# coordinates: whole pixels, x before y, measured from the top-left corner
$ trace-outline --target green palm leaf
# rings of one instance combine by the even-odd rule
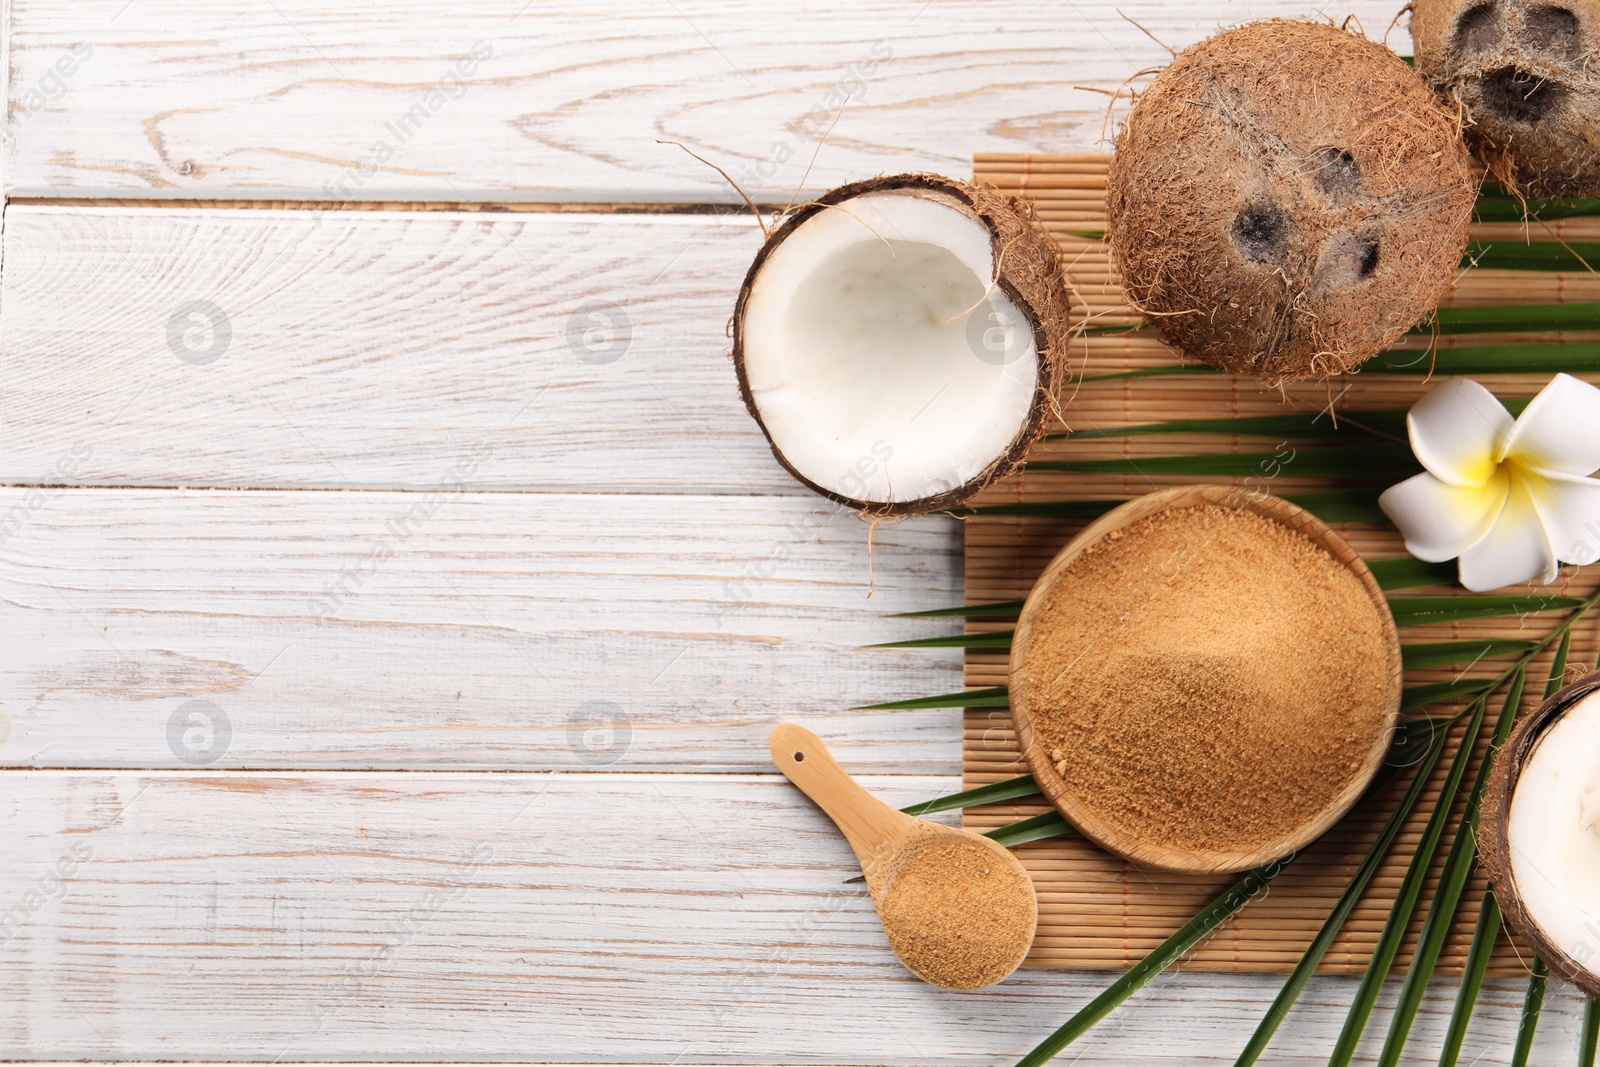
[[[1481,901],[1479,913],[1440,1057],[1439,1067],[1456,1067],[1472,1011],[1487,970],[1494,944],[1501,928],[1500,911],[1492,892],[1486,890]]]
[[[862,647],[869,648],[1007,648],[1011,645],[1013,630],[984,633],[959,634],[874,644]]]
[[[970,618],[991,617],[1015,617],[1020,611],[1024,602],[1020,600],[981,604],[964,605],[956,607],[895,614],[888,617],[900,618],[966,617]]]
[[[1384,523],[1389,521],[1376,504],[1378,493],[1368,490],[1329,490],[1286,496],[1286,500],[1305,508],[1325,521],[1335,523]],[[983,506],[948,511],[957,517],[986,516],[1057,518],[1063,519],[1094,518],[1127,501],[1123,500],[1096,500],[1092,501],[1045,501]],[[897,617],[922,617],[963,614],[960,609],[943,609],[936,612],[919,612]]]
[[[1540,1016],[1548,979],[1548,967],[1542,959],[1535,955],[1531,968],[1524,1002],[1509,1067],[1526,1067]]]
[[[1022,844],[1076,832],[1055,810],[988,831],[984,834],[1009,848]]]
[[[1600,344],[1571,342],[1567,343],[1531,343],[1479,346],[1388,349],[1362,364],[1361,373],[1404,375],[1455,375],[1517,373],[1540,374],[1600,372]],[[1084,378],[1088,382],[1201,373],[1220,373],[1207,368],[1173,364]],[[1497,323],[1506,333],[1552,329],[1543,322],[1531,321],[1519,324],[1507,318]],[[1576,321],[1568,329],[1600,329],[1600,324]],[[1170,430],[1166,432],[1232,432],[1197,430]],[[1106,430],[1100,436],[1118,436],[1120,431]],[[1510,408],[1518,397],[1502,401]],[[1525,398],[1513,414],[1526,405]]]
[[[1347,1067],[1399,949],[1421,893],[1434,852],[1443,833],[1455,791],[1471,759],[1471,745],[1463,743],[1452,759],[1447,779],[1414,852],[1346,1018],[1329,1061],[1330,1067]],[[1486,694],[1474,702],[1468,729],[1472,733],[1482,722]]]
[[[1127,501],[1123,500],[1091,500],[1087,501],[1052,501],[982,506],[949,510],[945,513],[960,518],[975,516],[1030,516],[1060,518],[1095,518]]]
[[[1480,222],[1522,222],[1526,219],[1552,220],[1600,214],[1600,199],[1591,197],[1565,201],[1523,200],[1502,191],[1497,187],[1487,187],[1475,204],[1475,219]]]
[[[920,698],[887,702],[856,707],[850,710],[905,710],[959,707],[1006,707],[1009,703],[1006,686],[996,686]]]
[[[1495,685],[1494,679],[1480,678],[1465,678],[1447,682],[1429,683],[1405,688],[1402,693],[1401,708],[1408,709],[1423,707],[1478,694]]]
[[[1435,311],[1438,332],[1444,334],[1583,330],[1600,329],[1600,303],[1571,303],[1567,304],[1519,304],[1482,307],[1444,307]],[[1412,332],[1422,335],[1434,333],[1433,327],[1425,324]]]
[[[1288,441],[1360,441],[1364,433],[1403,438],[1407,434],[1406,410],[1343,411],[1331,418],[1326,411],[1230,418],[1181,420],[1114,427],[1075,429],[1070,432],[1048,435],[1051,440],[1101,439],[1181,433],[1264,437]],[[1452,353],[1494,353],[1520,348],[1563,351],[1584,346],[1566,345],[1446,350]],[[1513,415],[1520,414],[1530,402],[1529,398],[1506,398],[1501,401]],[[1417,353],[1390,353],[1398,363],[1402,355],[1408,363]]]
[[[1367,412],[1340,412],[1336,419],[1323,412],[1216,419],[1181,420],[1110,428],[1075,429],[1069,434],[1051,435],[1057,439],[1090,439],[1175,433],[1220,434],[1302,440],[1316,439],[1347,440],[1361,435],[1352,431],[1358,428],[1399,436],[1405,435],[1405,411],[1384,410]]]
[[[1409,556],[1392,559],[1366,561],[1368,567],[1382,589],[1400,589],[1431,585],[1450,585],[1456,581],[1457,569],[1453,562],[1441,563],[1430,563]]]
[[[1306,985],[1378,869],[1426,786],[1443,748],[1443,731],[1430,735],[1427,750],[1414,774],[1409,788],[1393,812],[1326,920],[1298,962],[1237,1060],[1235,1067],[1248,1067],[1257,1061]]]
[[[1210,477],[1225,476],[1250,476],[1270,478],[1286,473],[1295,477],[1341,477],[1358,481],[1394,481],[1422,470],[1407,444],[1359,445],[1318,450],[1285,448],[1272,452],[1228,454],[1172,455],[1130,458],[1030,461],[1028,470],[1077,473],[1170,474]]]
[[[1203,364],[1192,363],[1163,365],[1126,371],[1084,376],[1078,380],[1083,384],[1108,381],[1196,374],[1201,375],[1209,375],[1221,373],[1214,368]],[[1109,332],[1126,331],[1126,327],[1107,327],[1102,330],[1091,329],[1085,332]]]
[[[922,802],[900,809],[907,814],[917,816],[961,808],[978,806],[1040,795],[1040,789],[1031,775],[1024,775]]]
[[[1105,990],[1020,1060],[1016,1067],[1040,1067],[1080,1037],[1134,993],[1180,958],[1192,947],[1264,889],[1289,865],[1290,859],[1251,870],[1155,949],[1116,980]]]
[[[1600,243],[1570,242],[1525,242],[1513,240],[1476,241],[1469,245],[1462,262],[1462,268],[1475,267],[1481,269],[1558,271],[1587,271],[1591,265],[1600,265]]]
[[[1483,659],[1513,654],[1524,655],[1533,650],[1536,644],[1530,641],[1490,639],[1409,644],[1402,648],[1402,663],[1406,670],[1466,663],[1471,664]]]
[[[1362,373],[1412,375],[1459,375],[1509,373],[1550,374],[1563,372],[1579,374],[1600,371],[1600,344],[1582,343],[1532,343],[1472,347],[1394,350],[1381,353],[1362,365]],[[1528,404],[1526,399],[1507,399],[1502,401],[1513,414],[1518,414]]]
[[[1397,596],[1388,598],[1397,626],[1404,627],[1500,616],[1528,614],[1557,610],[1566,611],[1583,606],[1584,601],[1570,597],[1535,595],[1508,595],[1485,594],[1457,596]]]
[[[1382,1067],[1396,1067],[1442,949],[1472,867],[1481,802],[1491,761],[1486,759],[1481,762],[1426,916],[1397,1002],[1379,1062]],[[1491,753],[1505,742],[1520,705],[1525,674],[1519,669],[1508,690],[1491,739]],[[1460,751],[1470,754],[1475,746],[1483,717],[1481,705],[1462,738]],[[1570,629],[1565,632],[1551,668],[1550,681],[1558,680],[1564,671],[1570,640]],[[1447,811],[1453,804],[1459,780],[1448,782],[1437,803]]]

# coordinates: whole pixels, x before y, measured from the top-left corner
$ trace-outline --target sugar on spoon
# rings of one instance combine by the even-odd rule
[[[768,736],[771,753],[777,768],[832,819],[855,852],[892,949],[909,971],[927,982],[953,989],[976,989],[1002,980],[1022,962],[1033,940],[1037,919],[1037,901],[1029,874],[1012,853],[997,842],[976,833],[918,819],[900,812],[869,794],[839,766],[816,735],[794,724],[781,724]]]

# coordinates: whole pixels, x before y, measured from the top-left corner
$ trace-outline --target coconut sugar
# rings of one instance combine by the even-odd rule
[[[1236,852],[1268,847],[1301,831],[1355,782],[1394,710],[1387,624],[1358,578],[1302,533],[1252,511],[1209,505],[1159,511],[1092,544],[1058,576],[1033,621],[1022,672],[1037,732],[1070,793],[1120,832],[1179,850]]]
[[[912,852],[889,883],[880,908],[880,917],[892,948],[907,968],[922,979],[947,988],[972,989],[998,982],[1018,966],[1031,943],[1036,921],[1036,904],[1030,880],[982,846],[968,842],[936,839]]]

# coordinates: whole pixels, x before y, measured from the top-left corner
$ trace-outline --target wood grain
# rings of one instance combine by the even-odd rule
[[[0,777],[8,853],[0,875],[0,908],[23,910],[0,946],[0,1053],[9,1058],[484,1061],[961,1064],[1011,1062],[1096,992],[1106,975],[1026,969],[977,994],[942,991],[913,980],[890,954],[864,886],[847,884],[856,860],[825,817],[776,776],[391,773],[106,773],[18,771]],[[1272,976],[1201,976],[1167,974],[1074,1048],[1084,1063],[1231,1063],[1277,984]],[[1305,1054],[1329,1047],[1353,988],[1349,981],[1321,979],[1308,988],[1273,1049],[1274,1062],[1306,1063]],[[1490,982],[1464,1054],[1498,1059],[1521,1003],[1520,983]],[[1536,1063],[1565,1061],[1574,1043],[1579,1001],[1553,986],[1535,1049]],[[863,783],[898,805],[954,788],[954,778],[897,776]],[[1426,1002],[1409,1047],[1420,1061],[1437,1048],[1448,1013],[1447,997]]]
[[[789,7],[687,0],[597,12],[590,4],[468,0],[443,6],[418,0],[330,7],[312,0],[229,6],[192,0],[18,0],[11,7],[9,192],[15,196],[177,196],[416,200],[529,199],[735,201],[723,178],[658,138],[681,141],[723,166],[760,201],[782,204],[794,193],[822,135],[845,104],[804,188],[812,192],[881,172],[923,169],[962,174],[973,151],[1063,151],[1095,147],[1106,127],[1107,92],[1169,57],[1134,21],[1174,48],[1199,40],[1223,21],[1310,13],[1292,0],[1250,0],[1203,12],[1174,0],[964,3],[959,0],[836,0]],[[1331,18],[1354,13],[1372,36],[1383,36],[1396,4],[1357,0],[1326,9]],[[1405,49],[1407,34],[1397,27],[1390,42]],[[476,63],[451,81],[455,63]]]
[[[471,477],[475,488],[805,493],[779,466],[740,403],[725,330],[742,276],[760,240],[754,223],[738,217],[268,211],[195,211],[12,206],[6,213],[0,331],[0,481],[23,484],[432,489],[465,457],[490,449]]]
[[[772,771],[765,740],[772,723],[791,717],[810,721],[852,770],[953,773],[959,765],[958,710],[849,712],[860,704],[960,689],[959,654],[860,648],[870,643],[953,631],[954,621],[885,618],[959,600],[959,537],[950,520],[912,520],[870,527],[814,498],[664,495],[0,489],[0,521],[20,523],[0,545],[1,719],[0,764],[57,767],[378,767]],[[188,718],[195,711],[230,722],[231,741]]]

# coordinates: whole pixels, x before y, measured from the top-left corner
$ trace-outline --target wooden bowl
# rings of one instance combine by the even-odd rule
[[[1600,997],[1600,979],[1555,945],[1529,913],[1516,887],[1511,864],[1511,851],[1507,830],[1512,798],[1522,770],[1545,732],[1558,723],[1571,707],[1600,688],[1600,671],[1560,689],[1519,723],[1494,758],[1482,803],[1477,849],[1507,925],[1545,961],[1551,970],[1575,984],[1591,997]]]
[[[1340,535],[1307,511],[1280,498],[1243,488],[1212,485],[1200,485],[1157,491],[1121,505],[1089,525],[1057,554],[1034,586],[1021,612],[1012,645],[1009,679],[1010,706],[1018,740],[1030,770],[1044,794],[1068,822],[1094,843],[1137,864],[1169,871],[1216,874],[1247,870],[1297,852],[1335,824],[1366,790],[1380,766],[1395,729],[1401,698],[1401,664],[1399,639],[1387,601],[1367,566]],[[1093,806],[1071,792],[1056,769],[1034,726],[1036,711],[1028,690],[1024,670],[1032,626],[1057,579],[1086,549],[1107,535],[1163,510],[1212,504],[1248,510],[1302,533],[1357,577],[1382,621],[1388,666],[1388,713],[1356,773],[1334,799],[1313,818],[1280,839],[1253,849],[1193,851],[1178,849],[1124,831],[1100,817]]]

